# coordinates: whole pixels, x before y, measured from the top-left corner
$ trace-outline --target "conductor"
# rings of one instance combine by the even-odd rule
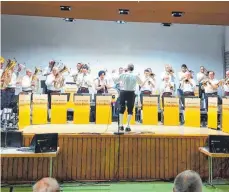
[[[122,82],[123,85],[121,90],[120,91],[120,103],[119,122],[119,130],[123,131],[124,130],[123,121],[123,115],[125,111],[126,105],[126,101],[127,103],[127,109],[128,113],[127,122],[127,126],[125,130],[127,132],[131,131],[130,126],[130,121],[133,114],[133,110],[135,102],[135,93],[137,82],[140,86],[142,83],[142,82],[138,75],[137,75],[133,73],[134,69],[134,65],[133,64],[129,64],[127,68],[127,72],[120,75],[118,79],[117,78],[117,82]]]

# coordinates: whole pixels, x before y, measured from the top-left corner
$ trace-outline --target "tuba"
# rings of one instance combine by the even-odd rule
[[[12,76],[12,69],[16,66],[16,62],[15,58],[14,61],[9,59],[7,62],[6,68],[4,70],[1,77],[1,89],[5,89],[9,84],[11,80]]]
[[[54,83],[54,87],[57,89],[62,88],[64,85],[64,81],[65,79],[62,74],[67,71],[69,71],[67,67],[65,65],[58,73],[55,78],[56,81]]]
[[[32,76],[32,80],[31,81],[34,85],[33,84],[32,89],[33,91],[37,91],[38,89],[39,83],[38,79],[39,81],[38,76],[38,74],[43,71],[39,68],[35,67],[35,71],[33,75]]]

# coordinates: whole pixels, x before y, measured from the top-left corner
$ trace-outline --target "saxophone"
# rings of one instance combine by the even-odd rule
[[[17,60],[13,61],[9,59],[7,62],[6,68],[4,70],[1,77],[1,89],[5,89],[9,84],[11,80],[12,76],[12,70],[16,65],[16,61]]]
[[[56,81],[54,83],[54,87],[57,89],[59,89],[63,87],[64,85],[65,78],[64,78],[62,74],[67,71],[69,71],[67,67],[65,65],[57,74],[55,78]]]
[[[39,86],[38,75],[41,71],[42,72],[43,71],[39,68],[35,67],[35,71],[32,77],[31,83],[32,82],[33,83],[32,88],[33,92],[37,92]]]

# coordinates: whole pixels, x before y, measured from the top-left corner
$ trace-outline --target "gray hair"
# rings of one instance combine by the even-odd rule
[[[38,181],[33,187],[33,192],[59,192],[60,190],[60,188],[58,182],[57,183],[56,179],[49,177],[45,177],[47,178],[44,178]]]
[[[199,174],[194,171],[190,170],[186,170],[177,175],[174,182],[174,192],[202,192],[202,181],[199,175]]]

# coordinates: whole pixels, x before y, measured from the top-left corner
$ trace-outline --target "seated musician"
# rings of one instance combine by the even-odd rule
[[[140,101],[142,106],[143,102],[143,96],[146,95],[150,95],[154,92],[155,84],[154,80],[151,76],[150,77],[151,73],[149,69],[145,69],[144,71],[144,75],[142,79],[143,83],[140,88]]]
[[[205,91],[206,108],[207,110],[208,108],[208,97],[214,96],[218,96],[218,92],[219,82],[216,78],[215,80],[215,73],[213,71],[209,71],[208,77],[209,78],[202,83],[203,84],[202,87]]]
[[[224,91],[224,95],[227,96],[229,96],[229,69],[226,73],[226,76],[225,81],[223,87]]]
[[[103,94],[108,93],[108,89],[111,88],[111,87],[107,78],[105,78],[106,73],[104,72],[106,71],[99,71],[98,75],[99,77],[95,80],[94,84],[95,82],[95,88],[97,92],[97,94]]]
[[[187,96],[195,96],[194,92],[195,90],[196,85],[195,80],[191,78],[191,74],[190,72],[186,72],[184,77],[180,83],[180,87],[183,92],[183,96],[181,98],[183,106],[184,104],[184,97]]]
[[[61,89],[60,88],[56,88],[54,85],[54,84],[56,81],[56,77],[58,73],[58,69],[57,67],[53,67],[51,74],[48,75],[46,80],[45,83],[47,87],[48,99],[48,105],[50,110],[51,108],[51,94],[56,93],[60,93],[61,91]]]
[[[27,93],[31,93],[32,91],[32,86],[35,84],[32,84],[32,71],[30,69],[26,69],[26,74],[27,75],[23,76],[22,81],[22,92]]]
[[[173,95],[174,89],[174,83],[169,80],[170,79],[169,75],[165,75],[163,78],[164,80],[161,85],[161,89],[160,89],[162,100],[162,105],[164,109],[164,97],[168,97]]]
[[[76,83],[78,87],[78,89],[77,93],[89,93],[89,89],[92,85],[91,78],[88,73],[88,69],[89,69],[87,65],[86,64],[82,66],[82,70],[80,75],[79,73]]]
[[[175,81],[176,77],[174,73],[174,71],[171,66],[172,65],[166,64],[165,67],[165,71],[161,73],[161,80],[164,81],[166,80],[164,79],[167,75],[169,77],[169,81],[174,83],[174,87],[175,85]]]

